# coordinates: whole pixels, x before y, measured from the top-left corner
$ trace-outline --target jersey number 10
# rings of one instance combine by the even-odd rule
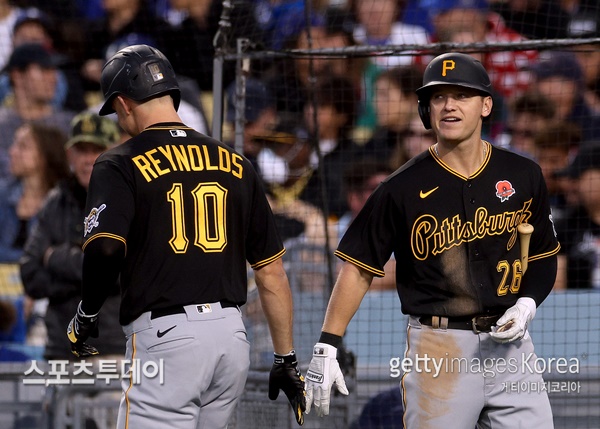
[[[194,199],[194,215],[195,235],[193,244],[199,247],[205,252],[221,252],[227,244],[226,225],[226,199],[228,191],[216,182],[200,183],[191,193]],[[167,194],[167,199],[171,204],[172,237],[168,242],[175,253],[185,253],[188,247],[189,241],[187,236],[184,209],[183,187],[181,183],[174,183],[171,189]]]

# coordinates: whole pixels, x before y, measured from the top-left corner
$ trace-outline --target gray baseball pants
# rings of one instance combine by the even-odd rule
[[[542,376],[535,368],[536,356],[531,338],[527,332],[523,339],[504,344],[497,343],[486,333],[477,334],[468,330],[432,328],[421,324],[416,317],[410,317],[409,321],[405,359],[405,371],[401,380],[401,386],[405,411],[404,422],[406,429],[472,428],[488,429],[553,429],[552,412]],[[409,362],[413,366],[408,370]]]
[[[153,318],[150,311],[145,313],[123,329],[127,338],[126,358],[131,364],[122,381],[123,392],[119,409],[117,429],[152,429],[156,428],[191,429],[227,429],[227,424],[244,389],[249,367],[249,345],[240,311],[237,307],[223,308],[217,303],[184,306],[185,313],[175,314]]]

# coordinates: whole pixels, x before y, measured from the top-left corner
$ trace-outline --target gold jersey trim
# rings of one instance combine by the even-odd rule
[[[376,268],[370,266],[347,255],[337,250],[334,253],[334,255],[345,261],[349,262],[379,277],[385,277],[385,272]]]
[[[168,130],[175,129],[188,130],[192,130],[194,129],[190,127],[185,125],[178,126],[180,125],[176,125],[170,124],[172,125],[152,126],[150,127],[145,129],[144,131],[153,130]]]
[[[131,404],[130,406],[129,393],[133,386],[133,374],[130,374],[130,380],[129,385],[127,389],[124,394],[126,406],[125,421],[125,429],[129,429],[129,419]],[[137,348],[136,347],[136,333],[132,333],[132,355],[131,366],[132,364],[131,372],[133,371],[133,367],[136,357]]]
[[[127,245],[126,240],[122,237],[114,234],[106,233],[99,233],[94,235],[93,235],[87,240],[85,242],[82,247],[82,251],[83,249],[85,251],[86,246],[93,240],[99,238],[110,238],[123,242],[127,251]]]
[[[538,255],[530,256],[528,257],[528,261],[534,261],[542,259],[558,254],[558,253],[561,248],[560,243],[559,243],[556,248],[551,251],[543,253]]]
[[[273,256],[267,259],[257,262],[256,263],[251,265],[251,268],[255,269],[258,268],[262,267],[269,264],[274,261],[280,258],[286,253],[286,249],[285,248]]]
[[[428,149],[430,153],[439,165],[452,174],[455,175],[464,180],[468,180],[477,177],[484,170],[488,163],[490,159],[492,150],[492,145],[488,142],[482,139],[485,149],[485,156],[482,164],[471,176],[467,177],[459,173],[453,169],[445,163],[441,159],[437,154],[435,150],[435,144]]]

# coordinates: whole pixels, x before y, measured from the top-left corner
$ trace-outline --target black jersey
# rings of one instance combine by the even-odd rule
[[[122,241],[126,246],[126,254],[120,277],[122,292],[121,324],[127,324],[146,311],[174,306],[225,300],[242,305],[247,299],[247,260],[253,268],[259,268],[282,256],[285,250],[279,236],[260,180],[249,161],[227,146],[178,123],[161,123],[148,128],[139,135],[101,155],[94,166],[87,200],[84,250],[94,239],[107,238]]]
[[[431,149],[414,158],[386,179],[371,196],[340,242],[336,255],[378,276],[384,276],[383,268],[393,251],[397,262],[396,281],[403,312],[408,314],[456,317],[503,310],[513,305],[518,297],[522,276],[517,225],[526,221],[534,226],[529,255],[531,261],[555,255],[559,250],[548,201],[546,186],[539,166],[533,161],[485,142],[487,151],[483,165],[469,178],[462,176],[445,164]],[[545,297],[548,291],[539,291],[539,295]],[[536,291],[528,290],[534,296]]]

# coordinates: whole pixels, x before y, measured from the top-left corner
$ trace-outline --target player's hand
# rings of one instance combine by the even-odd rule
[[[507,309],[503,316],[497,321],[495,329],[490,334],[493,339],[500,343],[508,343],[523,338],[527,331],[527,324],[534,318],[536,311],[536,305],[534,299],[527,297],[523,297],[518,299],[515,305]]]
[[[298,364],[294,349],[289,354],[285,355],[274,354],[274,363],[270,372],[269,381],[269,399],[276,400],[279,394],[280,388],[285,393],[293,409],[296,420],[299,425],[303,425],[304,421],[304,414],[306,407],[306,393],[304,387],[304,378],[298,369]]]
[[[99,354],[98,349],[84,342],[91,336],[97,338],[99,334],[98,329],[98,314],[92,315],[87,315],[81,310],[81,301],[78,306],[76,314],[67,326],[67,336],[71,344],[71,350],[74,355],[78,357],[85,357]]]
[[[344,378],[337,359],[337,349],[329,344],[321,343],[316,343],[313,352],[313,357],[310,363],[306,376],[306,414],[310,413],[311,405],[313,403],[318,416],[322,417],[329,414],[329,410],[331,390],[334,382],[338,391],[345,395],[349,394]]]

